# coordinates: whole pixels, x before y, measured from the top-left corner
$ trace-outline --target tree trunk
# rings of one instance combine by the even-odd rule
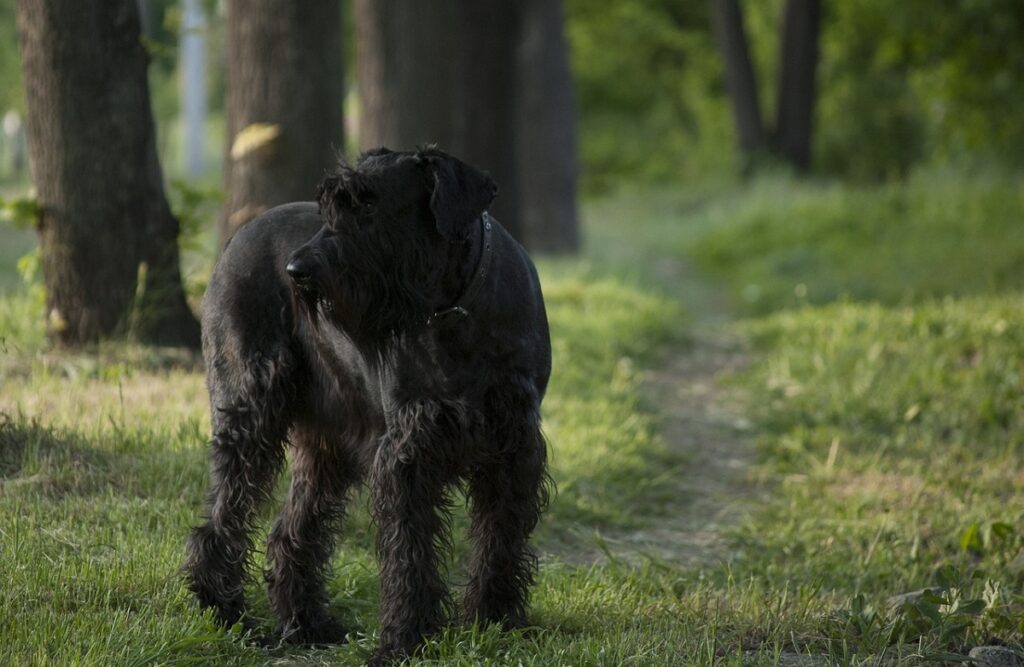
[[[394,149],[408,149],[431,142],[467,161],[491,173],[501,192],[490,212],[518,239],[522,236],[519,226],[516,151],[516,48],[519,32],[519,12],[516,0],[439,0],[429,3],[406,0],[357,0],[356,9],[359,88],[362,108],[360,118],[360,147],[369,148],[384,144]]]
[[[737,0],[711,0],[711,12],[714,31],[725,66],[726,80],[738,136],[739,146],[748,161],[756,152],[764,147],[765,136],[756,78],[752,67],[747,38],[743,23],[742,11]]]
[[[457,42],[452,33],[456,15],[456,0],[442,0],[426,3],[403,0],[357,0],[355,4],[358,77],[361,110],[359,124],[359,145],[364,150],[384,145],[395,150],[408,150],[433,142],[446,150],[455,150],[456,137],[455,70]]]
[[[816,98],[815,77],[819,55],[819,41],[821,6],[821,0],[788,0],[785,8],[782,30],[776,126],[774,141],[775,150],[802,172],[810,167],[813,115]]]
[[[227,139],[228,143],[224,174],[226,208],[221,227],[222,244],[242,225],[268,208],[291,201],[312,199],[321,178],[335,163],[335,152],[343,149],[343,81],[340,0],[227,0]]]
[[[17,0],[17,19],[26,95],[30,166],[40,208],[39,229],[50,333],[63,344],[82,344],[125,331],[134,302],[140,337],[147,342],[158,331],[158,342],[198,345],[198,326],[184,299],[178,267],[177,224],[164,198],[146,75],[147,56],[140,40],[140,20],[136,0]],[[148,277],[143,285],[136,284],[140,273]]]
[[[517,173],[520,199],[519,217],[527,246],[532,250],[550,253],[575,252],[579,247],[579,233],[576,203],[577,161],[573,86],[564,31],[564,19],[560,0],[526,0],[523,9],[522,35],[518,55],[518,85],[519,101],[517,117]]]
[[[147,143],[145,169],[139,175],[144,181],[140,186],[146,188],[144,225],[139,243],[140,260],[139,283],[136,287],[137,295],[130,332],[141,341],[157,345],[182,346],[198,349],[200,345],[200,327],[186,300],[180,270],[179,240],[180,224],[171,211],[164,189],[163,178],[155,141],[156,134],[151,116],[147,114],[145,121],[150,139]]]
[[[453,147],[464,160],[489,172],[499,186],[499,195],[490,211],[516,239],[524,240],[520,217],[516,153],[516,50],[518,44],[521,12],[518,0],[477,0],[461,3],[455,34],[451,37],[461,48],[457,59],[458,75],[457,105],[458,112],[457,139]]]

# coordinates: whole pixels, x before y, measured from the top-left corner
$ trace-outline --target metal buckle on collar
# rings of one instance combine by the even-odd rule
[[[460,321],[469,315],[469,312],[464,308],[460,306],[456,306],[434,313],[427,321],[427,326],[435,328],[446,328]]]

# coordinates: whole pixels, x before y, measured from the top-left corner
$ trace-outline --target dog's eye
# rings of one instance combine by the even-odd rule
[[[364,229],[370,227],[373,223],[375,219],[376,204],[375,201],[367,199],[359,202],[354,209],[354,216],[358,226]]]
[[[363,193],[358,200],[354,208],[354,212],[361,225],[366,225],[370,223],[376,212],[377,198],[370,193]]]

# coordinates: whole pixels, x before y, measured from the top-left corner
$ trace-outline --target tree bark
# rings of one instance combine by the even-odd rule
[[[140,40],[140,19],[136,0],[17,0],[17,21],[25,85],[31,173],[39,204],[39,229],[50,333],[62,344],[77,345],[124,332],[133,318],[138,326],[137,332],[143,341],[196,346],[199,340],[198,325],[185,300],[178,266],[177,225],[164,196],[146,75],[147,56]],[[138,275],[146,276],[145,283],[137,284]]]
[[[763,117],[761,112],[756,78],[752,67],[747,38],[743,23],[742,11],[737,0],[711,0],[711,13],[714,32],[725,66],[726,81],[737,131],[739,147],[748,160],[759,150],[764,147],[765,137]]]
[[[499,195],[490,211],[517,240],[524,241],[519,208],[520,197],[517,174],[516,143],[517,108],[516,83],[516,51],[521,23],[520,3],[515,0],[476,0],[461,3],[454,39],[461,48],[457,62],[457,139],[454,146],[462,159],[489,172],[499,186]]]
[[[343,81],[340,0],[227,0],[227,151],[224,170],[226,208],[221,227],[222,244],[242,225],[269,208],[286,202],[313,198],[320,179],[335,164],[335,152],[343,149]],[[253,132],[261,125],[263,132]]]
[[[524,240],[531,250],[549,253],[569,253],[577,251],[580,243],[576,199],[576,187],[578,172],[573,85],[564,30],[564,19],[561,0],[527,0],[523,5],[522,32],[518,54],[518,84],[519,100],[517,118],[517,174],[520,200],[519,213]]]
[[[519,32],[519,4],[514,0],[439,0],[427,3],[404,0],[356,0],[356,14],[359,88],[362,107],[360,117],[360,146],[365,149],[385,144],[394,149],[408,149],[427,143],[436,143],[443,149],[491,173],[501,190],[491,212],[517,239],[523,236],[519,225],[516,150],[516,48]]]
[[[455,0],[438,0],[428,3],[405,0],[357,0],[355,4],[358,78],[361,109],[359,124],[359,144],[362,150],[383,146],[396,150],[409,150],[432,142],[445,150],[455,150],[456,137],[455,71],[457,42],[452,33],[457,9]]]
[[[819,39],[821,12],[821,0],[788,0],[785,7],[782,28],[776,127],[774,137],[774,146],[776,151],[799,170],[804,171],[810,167],[814,109],[816,98],[816,86],[815,77],[819,55]]]

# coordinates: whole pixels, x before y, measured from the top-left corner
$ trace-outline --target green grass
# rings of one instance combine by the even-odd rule
[[[376,575],[364,498],[360,498],[336,560],[331,588],[338,613],[355,632],[351,645],[319,653],[281,647],[267,651],[218,631],[193,605],[178,574],[186,531],[199,517],[207,478],[206,445],[208,422],[201,370],[187,356],[110,343],[84,354],[53,351],[42,342],[37,305],[23,295],[5,297],[0,322],[21,324],[8,341],[19,351],[0,364],[0,409],[10,415],[0,431],[3,455],[0,505],[0,578],[13,584],[0,589],[0,628],[4,628],[0,663],[173,664],[221,660],[241,664],[260,664],[276,658],[357,664],[371,651],[376,623]],[[591,535],[601,529],[641,524],[665,510],[667,472],[680,466],[656,434],[652,415],[640,408],[638,369],[678,334],[681,312],[666,298],[644,294],[619,279],[562,263],[545,266],[546,292],[554,334],[555,373],[544,412],[552,450],[552,472],[561,489],[539,531],[538,543],[546,555],[535,597],[536,630],[511,636],[489,630],[455,629],[427,648],[427,662],[553,664],[619,663],[636,655],[656,664],[661,643],[671,638],[674,653],[691,645],[676,621],[675,596],[664,597],[659,579],[624,567],[573,565],[582,556],[591,561],[600,555]],[[250,594],[256,617],[271,623],[264,595],[254,583]]]
[[[533,603],[534,629],[508,634],[491,629],[453,628],[429,643],[417,665],[773,665],[782,651],[825,655],[843,665],[953,660],[975,644],[999,641],[1021,650],[1024,617],[1024,300],[1018,282],[1024,238],[1013,224],[1022,208],[1017,177],[933,175],[875,189],[763,179],[746,188],[623,193],[587,206],[589,248],[583,260],[541,262],[552,328],[556,371],[544,409],[558,494],[537,533],[544,556]],[[198,520],[207,479],[207,410],[201,370],[195,358],[113,343],[76,355],[52,350],[43,342],[39,301],[22,290],[1,297],[0,411],[9,415],[0,430],[0,582],[0,664],[359,664],[371,652],[377,627],[376,573],[365,497],[358,498],[332,569],[332,607],[353,631],[350,644],[327,650],[258,647],[218,628],[193,606],[178,574],[187,528]],[[730,528],[719,559],[686,566],[637,553],[627,560],[606,547],[603,537],[655,528],[661,518],[689,509],[676,492],[679,475],[699,475],[658,434],[660,418],[641,391],[642,373],[686,349],[687,322],[705,318],[717,291],[693,275],[697,265],[727,286],[745,313],[773,313],[725,325],[723,331],[751,342],[751,366],[725,381],[729,397],[743,408],[758,457],[749,481],[758,491],[746,519]],[[272,621],[263,591],[253,582],[249,594],[254,616],[268,629]],[[935,592],[890,610],[888,596],[928,586]],[[796,274],[783,269],[796,246],[806,252]],[[464,545],[453,564],[452,581],[463,581]],[[806,297],[796,298],[794,279],[806,285]]]
[[[842,298],[898,304],[939,296],[981,294],[1010,289],[1024,289],[1024,177],[1018,174],[952,172],[921,173],[908,182],[876,187],[794,182],[783,178],[762,178],[750,190],[717,200],[700,214],[712,230],[689,249],[705,269],[730,285],[737,302],[746,313],[763,314],[787,307],[826,303]]]
[[[1024,456],[1024,296],[1008,295],[935,302],[900,308],[844,304],[786,312],[743,325],[762,352],[757,364],[736,380],[759,432],[760,478],[775,481],[775,492],[735,537],[752,556],[741,565],[774,588],[811,587],[858,613],[819,618],[818,636],[859,643],[864,651],[877,652],[896,639],[919,641],[926,652],[959,651],[995,638],[1020,646],[1024,609],[1024,474],[1019,464]],[[888,596],[928,586],[941,587],[941,598],[890,611],[885,607]],[[970,612],[955,612],[956,601]]]
[[[778,592],[814,590],[808,603],[813,619],[803,637],[807,645],[840,661],[912,642],[920,655],[947,659],[978,644],[995,641],[1021,649],[1024,618],[1024,478],[1020,465],[1024,450],[1024,212],[1019,176],[933,174],[875,189],[769,180],[698,211],[704,235],[683,245],[704,268],[730,286],[745,313],[773,313],[732,327],[754,344],[754,363],[732,381],[734,396],[743,402],[757,438],[759,461],[754,477],[774,490],[733,537],[742,554],[730,571]],[[935,593],[890,609],[890,595],[933,586]]]

